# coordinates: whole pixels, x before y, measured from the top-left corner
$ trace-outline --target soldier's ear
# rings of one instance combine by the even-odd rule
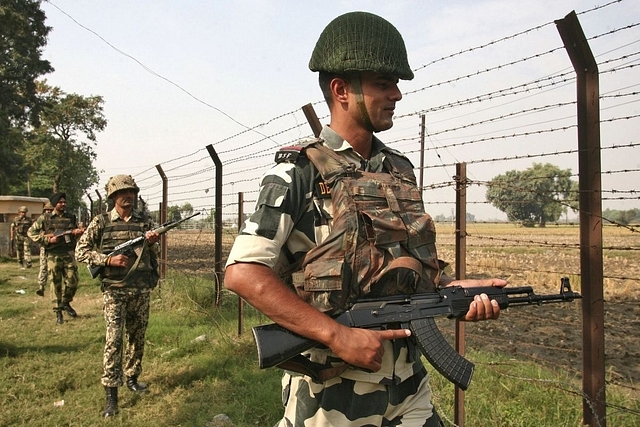
[[[332,96],[335,102],[341,103],[346,103],[348,100],[349,86],[348,82],[343,79],[339,77],[336,77],[331,80],[330,84],[330,88]]]

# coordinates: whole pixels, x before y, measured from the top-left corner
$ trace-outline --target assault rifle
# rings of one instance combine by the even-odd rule
[[[129,255],[133,252],[134,247],[143,243],[146,237],[143,235],[125,242],[115,247],[113,251],[108,254],[108,256],[114,256],[122,254]],[[152,230],[160,235],[165,233],[171,229],[176,227],[180,224],[200,214],[200,212],[193,213],[194,214],[180,220],[174,221],[170,221]],[[104,268],[104,266],[92,266],[91,264],[87,264],[89,272],[92,278],[96,278]]]
[[[411,329],[411,337],[431,365],[447,379],[465,391],[468,387],[474,370],[474,364],[459,354],[450,346],[437,327],[434,318],[438,316],[445,316],[458,319],[464,316],[475,296],[483,293],[497,301],[501,309],[514,306],[563,302],[569,302],[582,297],[579,293],[573,292],[568,278],[561,278],[560,294],[536,295],[530,286],[497,288],[488,286],[465,288],[458,286],[444,287],[432,293],[393,296],[376,299],[363,299],[356,302],[346,311],[335,318],[337,322],[350,327],[372,329]],[[305,351],[315,347],[318,343],[294,333],[274,323],[253,327],[253,333],[257,346],[260,369],[277,366]]]
[[[71,237],[73,234],[73,230],[65,230],[63,231],[58,231],[51,233],[46,234],[43,236],[49,238],[56,237],[64,237],[64,242],[66,243],[70,243],[71,241]],[[60,241],[58,244],[61,243]]]

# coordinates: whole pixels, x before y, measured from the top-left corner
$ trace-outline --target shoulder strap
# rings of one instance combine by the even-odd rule
[[[306,148],[305,152],[307,157],[311,160],[320,173],[324,181],[330,186],[341,176],[349,175],[353,175],[357,170],[356,166],[345,159],[333,150],[327,147],[322,142]]]

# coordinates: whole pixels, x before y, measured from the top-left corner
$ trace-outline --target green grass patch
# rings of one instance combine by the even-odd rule
[[[237,336],[237,297],[224,292],[219,309],[215,304],[214,284],[196,277],[171,273],[161,287],[153,292],[151,314],[141,381],[149,383],[150,393],[143,396],[134,395],[125,388],[120,389],[120,413],[116,419],[104,421],[99,415],[104,408],[105,395],[100,383],[104,330],[101,293],[96,280],[90,280],[84,268],[80,270],[81,284],[73,305],[80,315],[75,319],[65,318],[65,324],[56,325],[51,300],[35,295],[37,269],[19,270],[14,262],[0,263],[0,294],[4,298],[0,311],[0,406],[0,426],[205,426],[218,414],[227,414],[236,426],[273,426],[282,416],[280,383],[281,371],[276,369],[258,370],[255,345],[249,327],[269,321],[249,306],[245,306],[244,333]],[[579,395],[580,381],[531,363],[513,360],[501,355],[472,352],[469,357],[477,366],[472,384],[466,395],[467,426],[580,426],[582,401]],[[433,373],[434,401],[443,416],[453,421],[453,387],[439,375]],[[638,426],[638,415],[610,411],[607,424],[622,427]],[[637,401],[615,389],[608,389],[607,398],[610,403],[640,411]],[[24,288],[25,295],[14,292]]]

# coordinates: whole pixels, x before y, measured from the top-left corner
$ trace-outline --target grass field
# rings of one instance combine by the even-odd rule
[[[80,315],[57,326],[49,298],[36,296],[36,269],[20,270],[14,261],[0,260],[0,378],[0,426],[223,426],[273,426],[283,414],[280,399],[280,374],[277,369],[259,370],[250,327],[269,320],[246,305],[242,334],[238,336],[238,298],[224,291],[219,309],[215,307],[211,235],[175,232],[170,236],[169,277],[153,294],[151,316],[141,380],[150,383],[150,393],[139,397],[122,388],[120,394],[121,413],[113,420],[102,420],[99,415],[104,408],[104,392],[99,383],[104,335],[101,295],[97,283],[81,268],[81,284],[73,305]],[[498,321],[468,324],[468,358],[476,364],[474,379],[466,396],[466,426],[580,426],[582,417],[579,302],[550,311],[544,308],[509,310]],[[468,273],[510,278],[513,285],[530,284],[538,290],[555,290],[557,278],[568,273],[579,291],[577,248],[540,245],[535,242],[577,243],[576,227],[549,227],[544,230],[484,225],[469,229]],[[605,296],[609,308],[607,312],[608,426],[625,427],[640,426],[640,409],[637,377],[639,355],[638,281],[628,279],[639,276],[640,262],[635,251],[620,249],[605,252]],[[442,376],[432,372],[435,404],[450,426],[453,419],[453,388]],[[614,228],[605,230],[605,245],[621,248],[640,247],[637,235]],[[453,230],[450,226],[438,225],[441,258],[453,260]],[[226,413],[232,424],[216,423],[216,416]],[[443,319],[438,324],[448,334],[453,322]]]

